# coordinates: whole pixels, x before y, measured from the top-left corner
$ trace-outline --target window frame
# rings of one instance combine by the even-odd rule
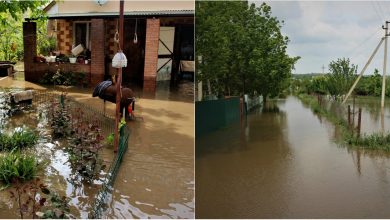
[[[91,43],[89,39],[90,39],[90,35],[91,21],[73,21],[73,36],[72,43],[73,47],[75,47],[77,46],[75,41],[76,39],[76,24],[85,24],[86,26],[86,46],[85,44],[86,49],[91,50]]]

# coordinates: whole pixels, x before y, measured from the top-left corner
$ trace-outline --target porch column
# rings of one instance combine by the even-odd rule
[[[91,80],[90,82],[92,86],[95,86],[100,82],[104,80],[105,68],[104,57],[105,37],[105,33],[104,20],[102,19],[91,19],[91,27],[90,31],[91,37]]]
[[[147,19],[146,26],[146,33],[145,54],[144,75],[144,79],[143,90],[147,92],[155,92],[156,90],[157,67],[158,63],[158,53],[159,43],[160,23],[160,19],[151,18],[153,19]]]
[[[34,22],[23,22],[23,36],[24,58],[25,80],[28,81],[37,81],[40,79],[36,79],[33,66],[34,58],[36,56],[37,50],[37,44],[36,27],[36,23]]]

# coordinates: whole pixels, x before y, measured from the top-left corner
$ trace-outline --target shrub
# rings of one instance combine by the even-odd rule
[[[61,101],[53,101],[51,104],[51,124],[53,137],[56,138],[67,137],[70,133],[71,132],[70,125],[69,120],[70,122],[70,115],[68,111],[69,106],[65,104],[65,101],[66,97],[63,93],[61,96]]]
[[[91,180],[97,177],[101,170],[105,167],[102,163],[102,160],[99,156],[99,152],[103,146],[102,142],[104,138],[102,136],[100,127],[96,123],[92,123],[85,121],[82,117],[83,113],[80,108],[75,114],[72,119],[73,125],[72,124],[73,129],[72,134],[69,138],[69,143],[67,149],[70,155],[70,161],[72,168],[88,180]]]
[[[14,181],[18,181],[22,182],[33,179],[35,177],[38,170],[38,163],[34,155],[25,155],[18,152],[13,152],[8,154],[0,156],[0,181],[5,182],[3,183],[9,184]]]
[[[34,146],[37,141],[37,135],[35,135],[32,131],[26,130],[15,130],[11,135],[7,135],[2,133],[0,133],[0,151],[9,151],[15,149],[23,149],[25,148]]]
[[[84,84],[85,78],[85,73],[79,72],[60,72],[60,70],[56,70],[58,71],[54,73],[50,73],[50,72],[45,74],[40,81],[40,83],[45,84],[65,85],[68,86],[72,85],[73,86],[80,86]]]

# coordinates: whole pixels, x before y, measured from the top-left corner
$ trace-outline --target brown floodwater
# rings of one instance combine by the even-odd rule
[[[124,157],[113,187],[113,193],[108,196],[108,204],[103,214],[103,218],[195,218],[195,197],[194,162],[194,115],[193,92],[193,82],[183,82],[175,89],[169,88],[168,83],[159,83],[156,94],[144,94],[141,90],[135,89],[137,100],[135,108],[136,121],[131,121],[127,123],[131,130],[128,149]],[[102,112],[104,108],[103,101],[97,98],[92,98],[93,88],[71,88],[66,89],[69,96]],[[54,88],[26,82],[22,79],[14,80],[9,77],[0,80],[0,87],[46,89],[52,90]],[[115,116],[115,105],[107,102],[105,106],[106,112],[109,116]],[[92,193],[81,193],[81,198],[77,203],[82,205],[91,198]],[[85,217],[88,211],[88,205],[84,205],[81,217]],[[58,183],[62,188],[67,187],[64,183],[59,181]],[[0,212],[0,217],[7,217],[7,213]],[[74,194],[80,194],[72,188],[68,188]],[[56,89],[66,90],[58,87]]]
[[[354,150],[338,145],[335,141],[338,137],[338,129],[326,120],[314,114],[295,97],[289,97],[283,100],[278,100],[273,103],[274,107],[267,111],[258,111],[249,114],[246,121],[232,125],[196,139],[196,218],[390,218],[390,178],[389,174],[390,164],[390,154],[385,152]],[[370,118],[370,113],[363,117]]]

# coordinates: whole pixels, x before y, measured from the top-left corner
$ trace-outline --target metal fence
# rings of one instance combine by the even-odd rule
[[[130,134],[130,130],[127,125],[121,127],[120,131],[120,135],[119,148],[112,163],[111,163],[102,185],[97,194],[93,203],[89,218],[100,218],[104,210],[104,206],[107,202],[107,195],[111,192],[113,183],[114,183],[116,177],[124,155],[128,147],[128,141]],[[81,109],[83,113],[82,115],[83,119],[89,122],[94,122],[101,128],[103,132],[107,134],[114,133],[115,126],[115,118],[108,116],[101,111],[95,109],[89,106],[83,104],[77,101],[71,97],[66,97],[65,103],[70,109],[70,114],[78,113]],[[50,102],[61,99],[61,94],[44,91],[34,91],[33,101],[33,105],[46,104],[50,104]]]

